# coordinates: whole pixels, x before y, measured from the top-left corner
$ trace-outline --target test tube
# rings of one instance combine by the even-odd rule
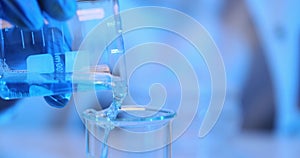
[[[122,102],[127,94],[127,87],[126,64],[124,43],[122,33],[122,27],[119,4],[118,0],[99,0],[95,1],[80,1],[81,3],[78,8],[78,15],[82,25],[84,34],[91,31],[87,38],[84,42],[83,45],[87,44],[86,48],[88,52],[92,52],[91,56],[96,60],[91,60],[92,65],[105,65],[109,71],[111,75],[111,86],[113,97],[112,103],[109,108],[105,111],[103,115],[105,115],[112,119],[117,116],[118,109],[120,109]],[[104,51],[101,50],[103,45],[105,45]],[[97,57],[102,53],[100,59]],[[103,98],[97,98],[100,100]]]
[[[120,14],[119,1],[117,0],[78,0],[79,5],[77,13],[79,17],[79,21],[81,21],[82,33],[86,34],[90,31],[100,23],[104,21],[107,27],[104,34],[98,38],[106,38],[107,46],[102,58],[98,64],[104,64],[108,66],[111,70],[111,74],[120,77],[125,81],[127,77],[126,76],[126,66],[124,54],[125,52],[124,47],[124,43],[122,33],[122,24]],[[110,43],[110,37],[118,37]],[[114,18],[109,18],[112,16]]]

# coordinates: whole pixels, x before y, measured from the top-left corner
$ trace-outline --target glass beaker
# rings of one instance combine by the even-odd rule
[[[172,152],[171,148],[172,138],[172,120],[175,116],[175,112],[167,110],[158,110],[136,105],[131,107],[127,105],[122,107],[116,119],[112,120],[102,117],[101,111],[98,116],[98,111],[91,109],[86,110],[83,114],[83,118],[86,126],[86,153],[88,158],[92,158],[129,157],[133,158],[144,157],[167,158],[172,158]]]
[[[0,97],[4,99],[11,99],[36,96],[44,96],[46,101],[53,106],[62,106],[67,103],[70,98],[72,92],[89,90],[93,88],[100,90],[106,89],[111,90],[111,76],[117,76],[126,80],[125,66],[120,68],[114,68],[119,59],[124,53],[124,49],[118,4],[118,0],[77,0],[77,13],[75,17],[66,23],[57,21],[49,17],[45,17],[45,24],[41,30],[33,31],[25,30],[17,26],[12,25],[1,19],[1,34],[0,85]],[[88,64],[82,65],[79,67],[74,68],[74,63],[77,59],[78,49],[88,33],[97,25],[102,22],[106,23],[105,33],[93,40],[100,40],[105,41],[105,52],[102,58],[96,63],[92,57],[90,59],[88,52],[79,60],[86,60]],[[107,41],[108,36],[116,36],[112,42]],[[78,85],[85,85],[78,88]],[[74,73],[78,75],[74,78]]]

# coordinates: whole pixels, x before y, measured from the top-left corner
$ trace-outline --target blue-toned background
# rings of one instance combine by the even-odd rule
[[[273,1],[249,0],[207,0],[185,1],[181,0],[173,1],[136,0],[124,1],[120,0],[121,10],[144,6],[161,6],[176,9],[194,18],[205,27],[214,40],[223,58],[227,77],[227,93],[222,113],[216,125],[205,138],[199,138],[198,134],[210,97],[210,77],[204,60],[190,44],[179,36],[163,30],[151,29],[137,30],[124,35],[125,47],[129,49],[139,44],[150,42],[160,42],[174,47],[188,59],[197,75],[201,91],[199,107],[197,114],[191,125],[181,137],[173,143],[173,158],[180,158],[184,157],[207,158],[224,157],[235,158],[262,157],[295,158],[300,154],[300,110],[299,81],[300,37],[299,2],[295,0],[277,0]],[[13,158],[17,157],[34,158],[42,157],[51,158],[80,158],[85,156],[84,126],[78,116],[73,102],[63,109],[52,108],[46,104],[42,97],[36,97],[19,100],[11,103],[1,101],[1,106],[10,106],[6,104],[16,104],[0,114],[0,158]],[[151,99],[148,93],[149,86],[153,83],[161,83],[167,92],[166,107],[176,109],[180,101],[180,83],[172,71],[163,66],[155,64],[145,64],[137,69],[130,79],[130,94],[138,104],[148,104]],[[168,21],[170,25],[175,24],[176,19],[162,19],[158,20]],[[161,58],[167,58],[171,61],[175,59],[161,52]],[[194,31],[183,24],[177,27],[186,27],[186,31]],[[185,74],[183,69],[181,75]]]

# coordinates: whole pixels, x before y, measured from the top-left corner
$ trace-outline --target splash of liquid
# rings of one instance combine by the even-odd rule
[[[112,87],[113,96],[113,100],[112,102],[108,108],[97,112],[97,116],[99,116],[108,120],[115,120],[118,115],[122,105],[123,101],[127,94],[127,88],[126,81],[120,81],[119,79],[115,80],[113,78]]]

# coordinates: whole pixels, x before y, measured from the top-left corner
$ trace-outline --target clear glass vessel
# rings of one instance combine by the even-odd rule
[[[83,114],[83,117],[85,121],[86,129],[86,153],[88,158],[99,158],[122,157],[138,158],[139,157],[150,158],[154,157],[157,158],[172,158],[172,149],[171,145],[172,141],[172,120],[175,116],[175,112],[168,110],[158,110],[140,106],[129,106],[127,105],[122,107],[116,119],[112,120],[102,116],[102,112],[91,109],[86,110]]]
[[[40,30],[34,31],[25,30],[17,26],[12,25],[3,19],[0,19],[1,52],[0,61],[0,97],[7,100],[12,99],[36,96],[44,96],[46,101],[51,105],[59,106],[67,103],[70,98],[72,92],[91,90],[111,90],[114,83],[112,78],[120,78],[126,84],[126,77],[125,58],[120,60],[118,59],[124,55],[124,44],[122,36],[121,21],[119,11],[118,0],[79,0],[77,3],[77,9],[76,16],[67,22],[62,22],[54,20],[49,17],[45,17],[45,24]],[[106,27],[103,34],[94,39],[96,41],[105,41],[105,50],[96,50],[103,54],[99,60],[95,61],[88,51],[82,56],[78,54],[79,49],[82,42],[93,28],[104,22]],[[74,65],[79,59],[87,63],[79,67]],[[108,41],[111,36],[117,37],[111,41]],[[116,67],[117,62],[121,62],[120,68]],[[79,86],[85,88],[78,88]]]

